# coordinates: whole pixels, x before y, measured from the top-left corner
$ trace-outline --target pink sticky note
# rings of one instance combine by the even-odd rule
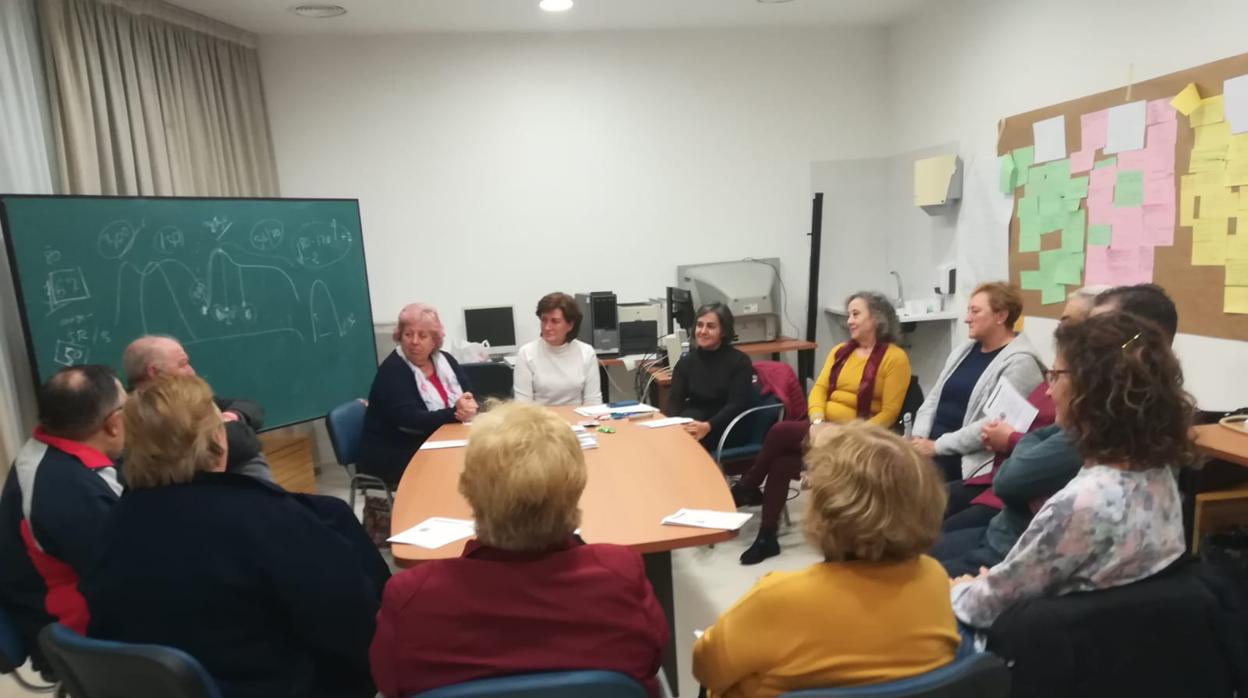
[[[1108,283],[1115,286],[1130,285],[1141,283],[1142,270],[1141,247],[1137,246],[1114,249],[1112,246],[1105,251],[1105,264],[1109,279]],[[1151,273],[1151,260],[1149,265]]]
[[[1105,147],[1107,140],[1108,114],[1107,109],[1081,115],[1081,151],[1094,151]]]
[[[1176,199],[1175,184],[1173,174],[1159,174],[1155,172],[1146,172],[1144,186],[1144,197],[1143,201],[1145,205],[1168,205],[1173,209]]]
[[[1150,120],[1150,124],[1146,129],[1146,147],[1152,147],[1158,145],[1168,144],[1172,147],[1177,141],[1177,121],[1171,121],[1153,124]]]
[[[1111,281],[1107,257],[1109,247],[1097,246],[1088,246],[1086,251],[1085,264],[1085,285],[1119,285]]]
[[[1176,154],[1174,144],[1172,143],[1159,148],[1147,148],[1142,152],[1146,153],[1144,172],[1157,175],[1163,174],[1174,175]]]
[[[1110,249],[1124,249],[1135,248],[1145,244],[1143,209],[1139,207],[1113,209],[1112,217],[1112,231]]]
[[[1090,194],[1086,204],[1087,212],[1087,225],[1112,225],[1114,218],[1114,208],[1111,198],[1093,199]]]
[[[1155,261],[1155,248],[1146,245],[1140,248],[1139,253],[1138,275],[1135,283],[1149,283],[1153,282]]]
[[[1117,167],[1121,170],[1146,170],[1149,159],[1149,152],[1143,149],[1118,153],[1117,158]]]
[[[1072,173],[1079,173],[1086,172],[1092,169],[1095,153],[1093,150],[1080,150],[1070,155],[1070,167]]]
[[[1176,111],[1171,105],[1169,100],[1163,98],[1147,102],[1146,109],[1146,124],[1154,124],[1172,122],[1177,123]]]
[[[1176,223],[1175,214],[1175,204],[1173,200],[1166,204],[1143,206],[1144,232],[1144,238],[1146,242],[1154,246],[1172,246],[1174,242],[1174,236]]]

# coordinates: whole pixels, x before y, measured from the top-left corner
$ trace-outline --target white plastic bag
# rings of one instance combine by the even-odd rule
[[[444,342],[443,350],[451,354],[459,363],[479,363],[491,361],[488,343],[469,342],[457,339],[447,338]]]

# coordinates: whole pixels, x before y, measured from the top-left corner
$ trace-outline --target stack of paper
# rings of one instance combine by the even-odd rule
[[[1006,381],[1000,381],[988,400],[985,404],[984,414],[990,418],[999,419],[1009,424],[1015,432],[1026,433],[1038,414],[1038,409],[1027,401],[1013,386]]]
[[[639,425],[648,428],[658,428],[689,423],[695,420],[685,417],[670,417],[668,418],[656,419],[647,421],[639,422]]]
[[[432,450],[450,448],[457,448],[467,446],[467,439],[452,439],[450,440],[426,441],[420,446],[420,450]]]
[[[661,524],[728,530],[739,530],[753,515],[749,513],[727,512],[721,512],[710,510],[702,510],[681,508],[677,512],[662,519]]]
[[[471,520],[465,520],[441,517],[432,517],[412,527],[389,538],[387,542],[417,546],[428,549],[434,549],[442,547],[458,540],[470,537],[475,534],[475,523]]]
[[[578,415],[586,417],[597,417],[610,414],[640,414],[659,411],[655,407],[641,403],[641,404],[617,407],[611,407],[607,405],[602,405],[581,407],[574,410]]]

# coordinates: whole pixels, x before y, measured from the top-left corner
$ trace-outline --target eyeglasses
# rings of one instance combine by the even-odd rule
[[[1065,369],[1049,369],[1044,372],[1044,379],[1050,384],[1054,384],[1059,376],[1064,374],[1068,374],[1072,371]]]

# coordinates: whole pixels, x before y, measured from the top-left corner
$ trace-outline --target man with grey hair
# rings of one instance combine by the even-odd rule
[[[228,445],[227,471],[249,475],[269,482],[273,481],[271,468],[264,457],[256,433],[263,427],[264,411],[256,402],[213,396],[225,422]],[[130,390],[137,389],[145,382],[163,374],[195,376],[195,371],[183,346],[174,338],[161,335],[147,335],[130,342],[123,354],[123,367]]]

